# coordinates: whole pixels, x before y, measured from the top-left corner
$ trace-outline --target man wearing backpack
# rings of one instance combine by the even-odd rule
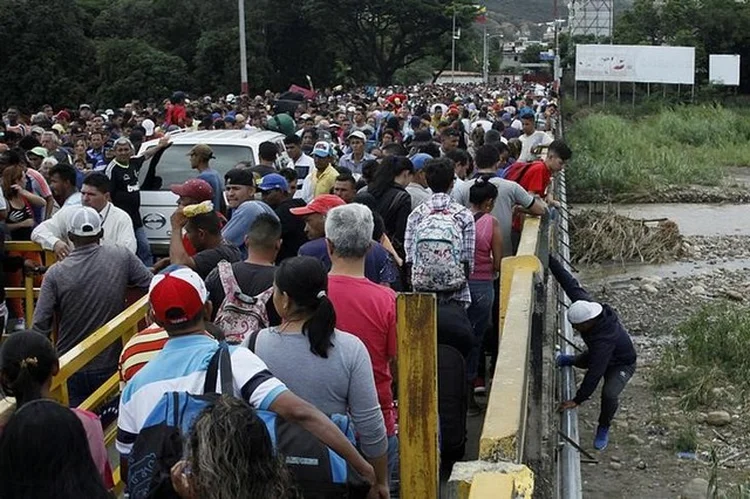
[[[528,163],[518,162],[508,167],[505,173],[505,179],[518,183],[529,193],[546,200],[547,205],[557,206],[557,202],[553,199],[552,194],[548,189],[553,175],[563,170],[565,164],[572,156],[572,152],[565,142],[561,140],[555,140],[549,146],[546,159]],[[518,213],[513,217],[512,238],[514,253],[519,241],[523,223],[523,213]]]
[[[148,422],[154,423],[160,415],[151,413],[162,402],[164,394],[174,394],[177,399],[182,393],[197,396],[207,393],[227,390],[217,388],[229,384],[220,374],[231,371],[233,395],[244,399],[257,409],[270,410],[287,421],[298,424],[344,458],[370,484],[376,483],[374,470],[333,423],[317,409],[290,392],[285,385],[271,374],[262,360],[246,348],[228,347],[230,369],[219,360],[221,368],[212,370],[212,380],[206,381],[209,371],[209,365],[222,346],[206,330],[206,322],[212,310],[207,289],[198,275],[189,268],[181,267],[153,277],[149,292],[149,301],[155,322],[167,331],[169,338],[161,351],[132,378],[123,391],[120,401],[116,446],[121,455],[121,476],[128,477],[129,456],[134,447],[148,450],[148,442],[138,438]],[[150,457],[148,452],[143,459],[136,453],[133,465],[142,470],[164,467],[165,463],[157,460],[144,468],[144,459]],[[127,481],[132,484],[145,477],[136,476]],[[152,425],[148,428],[150,437],[155,436]],[[155,455],[164,449],[154,449]],[[140,485],[149,486],[152,482]]]
[[[447,158],[427,160],[424,168],[428,185],[433,193],[430,198],[411,213],[407,221],[404,244],[406,256],[406,263],[410,266],[412,287],[415,291],[436,292],[439,300],[446,302],[454,301],[468,307],[471,301],[468,283],[468,277],[473,269],[475,248],[475,224],[473,216],[468,209],[453,201],[449,195],[454,183],[454,162]]]

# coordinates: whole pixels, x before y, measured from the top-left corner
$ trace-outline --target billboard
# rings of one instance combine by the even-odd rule
[[[721,85],[738,86],[740,82],[740,55],[717,55],[713,54],[709,56],[709,81],[714,84]]]
[[[631,82],[642,83],[694,84],[695,72],[695,47],[647,46],[605,45],[578,45],[576,47],[576,71],[575,77],[577,81]]]

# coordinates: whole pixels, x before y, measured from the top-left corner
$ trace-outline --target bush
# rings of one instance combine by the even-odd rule
[[[707,306],[681,324],[678,328],[675,342],[667,346],[663,356],[653,373],[652,386],[656,391],[675,391],[681,394],[680,404],[684,410],[691,410],[701,406],[713,406],[721,397],[714,389],[723,389],[729,384],[735,384],[743,394],[750,388],[750,309],[741,306],[724,304]]]
[[[750,166],[750,121],[744,113],[713,106],[682,106],[674,109],[663,108],[660,112],[639,118],[627,117],[599,111],[591,112],[577,111],[579,116],[568,129],[567,138],[575,152],[567,175],[572,198],[611,198],[624,193],[651,191],[669,186],[700,185],[717,185],[722,181],[724,166]]]

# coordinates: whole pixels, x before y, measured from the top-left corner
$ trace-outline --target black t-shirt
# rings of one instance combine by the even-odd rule
[[[301,199],[287,199],[280,204],[275,208],[275,212],[279,218],[282,228],[282,244],[276,260],[277,264],[287,258],[297,256],[299,248],[309,240],[304,231],[305,224],[304,217],[293,215],[290,211],[291,208],[303,207],[307,204]]]
[[[231,263],[240,262],[242,259],[242,255],[239,249],[232,244],[225,241],[217,247],[209,249],[199,252],[193,256],[197,272],[204,281],[214,268],[215,269],[221,260],[225,260]]]
[[[247,295],[252,296],[257,296],[273,285],[276,267],[253,264],[243,261],[232,264],[232,269],[236,280],[242,292]],[[211,271],[205,281],[209,294],[209,298],[213,305],[212,320],[214,319],[225,297],[218,270],[218,268]],[[267,303],[266,307],[269,319],[270,326],[276,326],[281,324],[281,319],[274,307],[272,298],[270,298]]]
[[[107,167],[105,171],[111,182],[111,193],[112,203],[117,207],[125,211],[130,217],[133,223],[133,227],[137,229],[143,225],[139,211],[140,207],[140,189],[138,179],[139,172],[146,158],[142,156],[131,158],[128,167],[122,167],[113,160]]]
[[[255,178],[259,179],[269,174],[274,173],[279,173],[274,167],[265,165],[257,165],[250,168],[249,170],[253,173]]]

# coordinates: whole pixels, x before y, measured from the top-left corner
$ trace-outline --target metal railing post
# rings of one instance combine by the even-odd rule
[[[400,489],[400,496],[406,498],[439,498],[438,401],[437,368],[437,307],[435,294],[405,293],[397,296],[397,314],[399,421]]]

